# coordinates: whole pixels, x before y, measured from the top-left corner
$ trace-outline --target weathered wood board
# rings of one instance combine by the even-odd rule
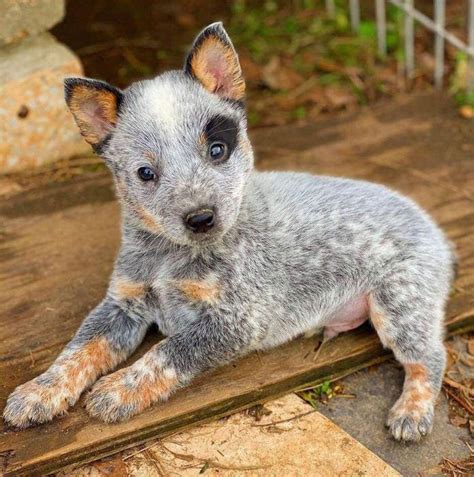
[[[0,410],[15,386],[32,378],[48,367],[62,347],[72,336],[86,313],[102,298],[119,240],[118,227],[119,217],[109,178],[103,174],[24,193],[0,204]],[[457,246],[460,262],[459,276],[448,309],[448,330],[454,332],[474,329],[474,140],[471,126],[458,119],[445,101],[423,95],[366,112],[299,128],[282,128],[255,133],[260,168],[292,169],[370,179],[387,184],[415,198],[433,214]],[[0,470],[6,475],[34,475],[52,472],[68,465],[89,461],[152,438],[241,409],[255,403],[322,380],[338,376],[386,359],[391,355],[384,351],[368,326],[330,342],[314,361],[315,340],[300,339],[267,353],[251,356],[201,377],[168,401],[125,423],[108,425],[89,419],[79,403],[68,415],[49,424],[19,432],[3,429],[0,435]],[[138,353],[147,349],[159,337],[151,334]]]

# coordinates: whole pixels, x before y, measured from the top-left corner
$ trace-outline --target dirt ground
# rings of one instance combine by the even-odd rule
[[[416,198],[429,209],[455,239],[460,251],[460,270],[455,292],[470,298],[474,311],[472,239],[455,220],[462,216],[466,230],[472,227],[474,191],[472,123],[460,118],[450,100],[430,94],[416,96],[401,97],[392,103],[299,126],[258,129],[252,134],[260,169],[288,169],[365,178],[384,183]],[[118,242],[118,212],[109,175],[94,158],[80,158],[67,163],[57,164],[34,176],[18,175],[0,179],[0,214],[1,236],[0,257],[5,267],[14,267],[19,260],[25,265],[8,278],[8,299],[2,304],[2,317],[12,313],[24,320],[36,316],[54,339],[56,326],[65,327],[70,334],[74,333],[79,315],[83,316],[102,296]],[[392,442],[383,427],[384,416],[401,388],[402,373],[397,364],[390,363],[343,379],[344,392],[355,396],[351,398],[336,397],[325,404],[318,404],[318,410],[403,475],[440,475],[446,467],[444,459],[454,462],[466,462],[471,456],[472,436],[469,431],[473,417],[446,399],[447,392],[443,392],[439,402],[434,433],[421,444],[406,446]],[[78,475],[124,475],[125,469],[135,475],[162,475],[159,465],[170,465],[170,475],[188,464],[195,476],[198,472],[220,475],[258,475],[260,460],[248,457],[250,451],[236,441],[227,448],[229,452],[219,468],[211,464],[219,456],[199,453],[191,442],[185,453],[181,451],[188,434],[172,437],[171,455],[180,462],[168,464],[170,453],[158,446],[148,451],[140,447],[119,456],[82,469]],[[284,443],[285,429],[276,432],[279,444],[269,439],[268,444],[291,455],[300,473],[285,471],[284,475],[331,475],[313,474],[318,448],[328,442],[315,430],[304,432],[306,448],[302,450],[300,437],[305,425],[319,427],[323,421],[315,415],[317,421],[295,426],[296,439]],[[467,335],[449,343],[466,362],[455,381],[472,390],[471,358],[467,347],[471,336]],[[287,405],[291,416],[311,407],[291,397],[268,404],[273,413],[262,422],[284,419],[288,414],[276,410]],[[256,422],[245,413],[203,428],[218,433],[239,422],[248,430]],[[18,336],[6,325],[1,329],[2,339],[10,339],[12,356],[23,353],[22,344],[33,336]],[[54,358],[46,352],[33,355],[37,366],[46,366]],[[86,235],[95,248],[88,251],[76,246]],[[343,452],[346,456],[357,456],[356,445],[350,441],[350,449]],[[389,468],[385,474],[367,471],[359,475],[396,475]],[[461,392],[448,386],[448,390],[464,403]],[[63,239],[52,242],[48,239],[52,230]],[[277,468],[260,475],[283,475]],[[46,294],[48,289],[57,289],[61,292],[54,296]],[[25,288],[32,292],[26,299]],[[124,458],[136,452],[136,457]],[[191,461],[190,454],[199,457]],[[53,319],[59,313],[61,320]]]
[[[90,5],[80,0],[67,0],[66,18],[53,29],[53,34],[77,54],[83,65],[86,76],[105,80],[124,88],[134,81],[154,76],[172,68],[181,68],[186,54],[196,34],[206,25],[219,20],[223,21],[238,51],[247,86],[249,121],[250,126],[273,126],[317,119],[326,112],[357,110],[361,105],[372,104],[407,91],[431,89],[435,61],[432,49],[432,35],[424,28],[416,28],[416,71],[409,81],[403,74],[403,14],[391,4],[387,6],[387,37],[388,55],[383,59],[377,53],[374,3],[368,0],[361,3],[361,22],[359,35],[355,35],[350,26],[348,4],[339,1],[335,17],[328,16],[324,1],[284,1],[226,0],[218,2],[199,0],[183,0],[152,2],[145,0],[97,0]],[[445,83],[454,97],[467,108],[465,114],[474,114],[469,93],[465,95],[466,77],[466,60],[447,42],[446,47]],[[465,39],[466,31],[465,19],[467,14],[465,2],[454,1],[446,3],[446,27],[460,39]],[[416,6],[429,16],[433,17],[433,1],[418,0]]]

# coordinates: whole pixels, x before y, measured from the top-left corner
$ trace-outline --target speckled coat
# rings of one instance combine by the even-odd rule
[[[410,200],[382,186],[360,181],[292,173],[254,173],[253,154],[246,130],[246,117],[243,102],[245,86],[236,52],[220,22],[207,27],[198,36],[186,60],[184,70],[165,73],[152,80],[137,82],[123,92],[101,81],[76,78],[66,80],[66,101],[85,139],[102,155],[112,171],[122,209],[122,243],[106,297],[87,317],[73,339],[45,374],[17,388],[9,398],[3,415],[7,423],[20,428],[50,420],[75,403],[83,391],[93,385],[85,401],[89,414],[108,422],[126,419],[170,395],[200,373],[255,350],[270,348],[321,328],[326,339],[356,327],[369,318],[383,343],[405,367],[406,377],[402,394],[389,413],[388,424],[395,439],[414,440],[430,431],[433,420],[433,406],[440,387],[446,359],[442,342],[444,310],[453,275],[454,256],[450,244],[427,214]],[[151,323],[156,323],[166,338],[128,368],[106,375],[135,350]]]

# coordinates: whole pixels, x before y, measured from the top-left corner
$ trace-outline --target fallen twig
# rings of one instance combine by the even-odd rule
[[[471,414],[474,414],[474,406],[472,405],[464,399],[458,396],[447,388],[448,387],[443,387],[444,391],[454,400],[462,407]]]
[[[463,391],[469,395],[474,395],[474,390],[451,379],[444,376],[443,381],[443,382],[454,388],[458,389]]]
[[[313,413],[317,411],[313,409],[313,410],[294,416],[293,417],[269,423],[261,424],[254,424],[251,426],[256,427],[268,427],[292,421],[300,418]]]
[[[177,453],[171,450],[162,444],[162,447],[177,458],[188,462],[197,461],[204,465],[204,471],[209,468],[214,468],[226,470],[245,471],[249,471],[262,469],[272,467],[271,465],[253,466],[237,466],[221,464],[215,461],[202,458],[195,456],[191,454],[185,454]]]
[[[318,358],[319,357],[324,344],[327,340],[325,340],[323,339],[320,343],[320,344],[312,358],[312,361],[315,362]]]

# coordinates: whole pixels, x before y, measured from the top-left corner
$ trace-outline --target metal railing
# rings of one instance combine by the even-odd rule
[[[404,12],[404,33],[405,71],[408,78],[412,78],[415,70],[415,21],[435,34],[434,48],[435,67],[434,72],[434,83],[436,87],[441,88],[443,84],[445,59],[445,42],[449,43],[468,56],[468,90],[474,90],[474,0],[468,0],[467,44],[445,28],[445,10],[446,0],[433,0],[434,6],[434,18],[432,19],[415,8],[413,0],[375,0],[375,7],[377,31],[377,42],[379,54],[384,58],[387,53],[387,34],[386,3],[392,4]],[[356,33],[359,29],[360,23],[360,0],[348,0],[351,26]],[[328,15],[332,17],[336,12],[335,0],[325,0]]]

